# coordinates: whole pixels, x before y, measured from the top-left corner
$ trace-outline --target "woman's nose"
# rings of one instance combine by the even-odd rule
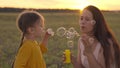
[[[80,23],[80,25],[84,25],[85,23],[86,22],[82,20],[78,23]]]

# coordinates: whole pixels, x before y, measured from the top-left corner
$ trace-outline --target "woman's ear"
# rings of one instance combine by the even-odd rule
[[[91,23],[92,24],[94,25],[96,22],[95,20],[92,20]]]

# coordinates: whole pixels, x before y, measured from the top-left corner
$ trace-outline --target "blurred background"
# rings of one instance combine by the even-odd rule
[[[79,24],[80,12],[85,7],[89,5],[93,5],[99,8],[102,12],[108,24],[115,34],[116,37],[119,42],[120,42],[120,6],[120,1],[118,0],[79,0],[0,0],[0,68],[11,68],[11,65],[17,52],[20,42],[21,35],[16,26],[16,19],[18,15],[18,14],[24,10],[34,10],[39,12],[44,16],[45,20],[45,25],[46,29],[48,28],[52,28],[55,33],[59,27],[64,27],[67,29],[71,27],[75,27],[73,28],[80,34]],[[44,55],[45,60],[47,64],[47,68],[73,68],[71,64],[63,64],[62,61],[62,57],[64,50],[68,48],[67,43],[68,40],[69,42],[69,39],[62,37],[60,37],[55,34],[54,36],[49,39],[48,46],[48,50],[47,54]],[[75,37],[71,40],[74,42],[74,46],[72,50],[73,53],[76,57],[77,55],[77,42],[79,38],[80,37]],[[39,59],[38,57],[37,59]]]

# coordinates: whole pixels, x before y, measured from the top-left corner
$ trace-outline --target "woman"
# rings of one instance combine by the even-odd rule
[[[74,67],[75,68],[120,68],[120,64],[119,66],[120,60],[120,47],[111,30],[108,26],[104,18],[104,17],[99,9],[93,6],[87,6],[82,12],[80,19],[80,29],[82,34],[81,35],[80,39],[78,41],[78,55],[77,59],[72,56],[71,61],[72,59],[72,63]]]

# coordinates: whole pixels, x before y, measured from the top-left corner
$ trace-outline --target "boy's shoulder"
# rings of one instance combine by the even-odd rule
[[[31,40],[24,40],[22,46],[26,48],[33,48],[34,46],[35,45],[36,45],[35,41]]]

